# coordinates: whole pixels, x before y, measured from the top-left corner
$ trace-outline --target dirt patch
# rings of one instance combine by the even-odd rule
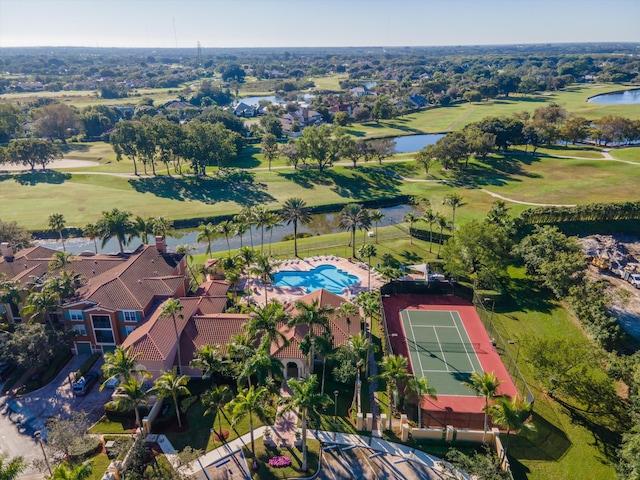
[[[230,434],[229,430],[227,430],[223,429],[221,432],[217,431],[214,432],[214,437],[216,442],[222,442],[226,441],[229,437]]]
[[[640,239],[636,237],[624,236],[595,235],[581,239],[583,249],[588,257],[595,259],[594,263],[602,262],[599,266],[591,265],[587,273],[595,280],[603,279],[610,285],[606,292],[612,297],[611,312],[618,320],[621,326],[630,334],[636,338],[640,338],[640,291],[621,277],[625,270],[636,269],[640,267]]]

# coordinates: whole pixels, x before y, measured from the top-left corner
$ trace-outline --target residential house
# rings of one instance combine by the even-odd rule
[[[76,291],[74,297],[65,301],[57,312],[49,312],[53,323],[62,323],[75,330],[77,335],[73,342],[73,350],[77,353],[106,352],[112,350],[152,314],[160,303],[168,298],[181,297],[186,294],[189,283],[186,256],[167,252],[163,237],[156,237],[156,245],[142,245],[133,252],[115,255],[96,255],[86,252],[74,258],[68,268],[81,276],[81,285]],[[54,258],[55,250],[39,246],[20,251],[14,255],[9,246],[4,246],[0,263],[0,271],[13,280],[18,280],[26,286],[37,288],[43,279],[56,272],[49,272],[48,264]],[[10,321],[21,321],[15,310],[10,317]]]
[[[417,94],[412,94],[414,95],[409,95],[408,100],[411,105],[415,108],[423,108],[427,106],[428,102],[426,98],[422,96]]]
[[[229,109],[229,111],[238,117],[255,117],[258,113],[258,109],[256,106],[248,105],[241,101],[239,104],[231,106]]]
[[[375,96],[375,93],[365,86],[361,86],[350,89],[351,94],[355,97],[358,98],[365,96]]]

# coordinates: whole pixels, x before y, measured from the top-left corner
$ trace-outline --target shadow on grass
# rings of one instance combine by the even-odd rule
[[[86,144],[76,143],[68,143],[59,146],[59,148],[62,153],[81,152],[88,152],[90,149],[90,145]]]
[[[27,186],[34,186],[41,183],[48,184],[62,184],[72,178],[71,174],[58,172],[51,170],[36,170],[34,171],[27,171],[23,173],[19,173],[6,175],[0,175],[0,182],[11,180],[14,180],[21,185]]]
[[[512,456],[522,460],[558,461],[568,450],[572,444],[565,432],[549,422],[534,412],[532,422],[535,426],[536,430],[532,432],[527,436],[521,435],[510,435],[508,452]]]
[[[186,178],[166,177],[159,177],[132,179],[128,181],[138,193],[150,193],[159,197],[182,201],[198,201],[209,204],[214,204],[220,202],[234,202],[241,205],[255,205],[275,201],[275,198],[268,193],[266,184],[255,182],[252,172],[238,171],[221,178],[207,177],[190,177]]]
[[[551,292],[541,288],[539,284],[535,280],[528,278],[511,278],[506,290],[509,297],[508,302],[503,308],[511,310],[516,309],[520,311],[537,311],[546,314],[550,314],[554,307],[553,302],[553,298]]]

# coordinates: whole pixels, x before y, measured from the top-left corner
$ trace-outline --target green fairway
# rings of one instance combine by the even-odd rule
[[[640,163],[640,147],[628,147],[620,149],[614,149],[609,152],[614,158],[622,160],[635,162]]]

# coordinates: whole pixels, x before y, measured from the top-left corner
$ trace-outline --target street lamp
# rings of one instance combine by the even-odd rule
[[[47,467],[50,475],[51,476],[53,475],[52,472],[44,447],[40,430],[34,432],[34,436],[35,436],[42,450],[42,453]]]
[[[339,394],[338,390],[335,390],[334,393],[334,425],[337,425],[337,402],[338,394]]]

